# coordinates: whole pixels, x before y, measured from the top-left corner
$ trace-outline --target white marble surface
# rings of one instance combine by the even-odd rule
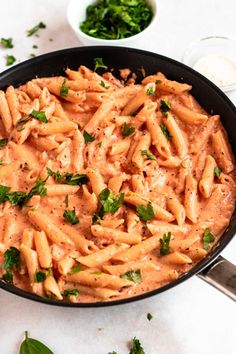
[[[196,277],[193,278],[168,292],[144,301],[110,308],[90,309],[75,309],[51,307],[22,299],[0,290],[0,354],[17,354],[24,330],[29,330],[31,336],[43,341],[49,345],[55,354],[106,354],[113,350],[120,354],[129,353],[128,346],[129,340],[136,336],[140,339],[147,354],[235,354],[236,350],[235,338],[236,308],[235,303],[225,296]],[[4,57],[7,53],[15,55],[21,61],[28,59],[30,53],[42,54],[46,52],[68,47],[79,46],[80,44],[68,25],[66,18],[67,0],[28,0],[21,1],[13,0],[0,0],[0,37],[14,37],[15,48],[11,50],[0,49],[0,70],[5,70]],[[139,44],[138,47],[163,54],[180,60],[187,45],[194,40],[209,35],[224,35],[236,38],[235,12],[236,8],[236,0],[159,0],[159,22],[155,32],[149,40]],[[47,29],[40,31],[40,38],[25,36],[25,31],[41,21],[47,23]],[[236,239],[223,251],[223,256],[236,263]],[[148,312],[152,313],[153,319],[149,322],[145,317]],[[228,95],[236,104],[236,92]],[[34,43],[40,47],[36,50],[31,49]],[[53,42],[48,41],[53,37]]]

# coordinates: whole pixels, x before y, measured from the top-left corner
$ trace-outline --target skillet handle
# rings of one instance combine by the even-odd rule
[[[197,275],[202,279],[216,288],[221,291],[235,301],[236,301],[236,266],[231,263],[221,256],[220,256],[201,272]]]

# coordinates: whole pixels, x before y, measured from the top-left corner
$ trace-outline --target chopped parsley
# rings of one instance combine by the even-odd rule
[[[154,94],[155,92],[153,88],[148,88],[146,92],[147,95],[150,96]]]
[[[102,207],[98,215],[101,217],[103,217],[105,213],[111,212],[113,214],[120,208],[123,202],[124,198],[124,193],[118,194],[120,195],[115,196],[114,193],[107,188],[105,188],[99,195],[100,202]]]
[[[168,254],[169,252],[170,247],[169,245],[171,237],[171,232],[167,232],[169,233],[163,235],[163,239],[162,237],[159,241],[160,241],[160,255],[163,256]]]
[[[20,251],[16,248],[12,246],[4,253],[4,261],[3,265],[4,269],[9,270],[13,270],[11,269],[17,268],[17,270],[20,266]]]
[[[109,354],[117,354],[117,352],[113,351],[111,352],[107,353]]]
[[[66,208],[68,208],[69,204],[69,197],[67,193],[65,199]]]
[[[37,273],[36,271],[34,278],[35,282],[39,283],[44,281],[45,280],[47,276],[45,272],[39,271]]]
[[[140,219],[144,221],[149,221],[154,218],[155,214],[153,207],[150,201],[147,205],[147,206],[142,205],[138,205],[136,208],[136,211]]]
[[[27,35],[27,36],[31,36],[35,34],[40,30],[38,29],[45,29],[46,27],[46,26],[43,22],[39,22],[37,25],[30,29],[26,31]]]
[[[129,354],[145,354],[145,352],[142,346],[141,345],[140,341],[135,337],[134,337],[132,341],[132,344]]]
[[[157,85],[161,84],[163,82],[160,80],[156,80],[155,83]]]
[[[47,190],[45,186],[46,181],[47,179],[43,181],[37,180],[35,184],[29,192],[27,193],[20,191],[10,192],[10,187],[0,185],[0,203],[2,203],[6,201],[10,201],[12,205],[17,205],[21,207],[22,207],[30,200],[33,195],[37,194],[43,196],[47,195]]]
[[[135,132],[135,128],[126,123],[124,123],[123,126],[122,135],[123,137],[127,137],[131,135]]]
[[[9,49],[14,47],[13,42],[12,44],[13,39],[11,38],[1,38],[0,44],[5,48],[8,48]]]
[[[69,92],[69,89],[66,85],[66,79],[64,79],[60,89],[60,96],[63,97],[67,97]]]
[[[141,270],[139,269],[136,271],[132,271],[134,270],[128,271],[119,277],[125,279],[132,281],[136,284],[138,284],[142,281]]]
[[[214,168],[214,175],[219,178],[222,171],[222,169],[217,166]]]
[[[156,157],[152,154],[147,152],[147,150],[141,150],[141,154],[142,156],[146,156],[148,158],[146,159],[157,161]]]
[[[96,224],[94,223],[99,222],[101,221],[101,217],[97,214],[94,214],[92,217],[92,224]]]
[[[38,111],[34,110],[31,112],[31,116],[36,119],[42,122],[47,123],[48,121],[48,120],[44,111]]]
[[[37,45],[33,45],[32,47],[33,49],[37,49],[39,47]]]
[[[74,225],[78,223],[79,223],[79,219],[76,215],[75,213],[75,209],[71,210],[65,210],[63,214],[64,219],[70,223],[70,224]]]
[[[14,64],[16,60],[16,58],[12,55],[7,55],[6,58],[6,66],[10,66]]]
[[[145,29],[151,21],[153,14],[151,7],[147,4],[146,0],[99,0],[87,7],[86,19],[81,23],[80,28],[83,32],[90,36],[98,38],[111,40],[131,37]]]
[[[100,84],[100,86],[106,89],[109,89],[110,87],[111,86],[106,86],[104,81],[101,81]]]
[[[72,185],[78,185],[80,186],[87,183],[88,182],[88,178],[87,175],[83,174],[76,174],[68,173],[68,172],[63,174],[59,171],[54,172],[54,171],[49,168],[47,168],[47,172],[49,176],[53,177],[55,181],[65,184]]]
[[[98,58],[94,58],[94,66],[95,64],[94,69],[95,72],[98,68],[100,68],[108,69],[108,66],[104,64],[103,59],[103,58],[96,57]]]
[[[2,138],[4,139],[0,139],[0,149],[7,145],[8,141],[8,139],[6,138]]]
[[[203,239],[203,248],[207,251],[209,250],[210,244],[211,243],[215,240],[215,238],[210,229],[211,228],[207,228],[204,230]]]
[[[163,115],[163,116],[167,116],[167,112],[171,109],[171,105],[169,101],[167,99],[163,99],[162,101],[161,99],[160,105],[160,109]]]
[[[169,131],[165,125],[166,124],[161,123],[163,124],[160,124],[160,127],[163,133],[167,140],[170,140],[171,136],[169,132]]]
[[[37,56],[33,53],[31,53],[30,56],[30,58],[33,58]]]
[[[70,296],[79,296],[79,290],[77,289],[69,289],[67,291],[66,289],[63,293],[63,296],[67,297]]]
[[[153,317],[151,313],[147,313],[147,318],[150,322],[151,321]]]
[[[79,263],[77,261],[77,264],[71,269],[70,274],[74,274],[79,272],[83,270],[83,269]]]
[[[95,137],[91,135],[85,130],[84,129],[83,136],[85,140],[85,144],[87,144],[94,141],[95,139]]]
[[[4,281],[8,284],[13,285],[13,273],[9,271],[7,271],[7,272],[3,274],[2,279]]]

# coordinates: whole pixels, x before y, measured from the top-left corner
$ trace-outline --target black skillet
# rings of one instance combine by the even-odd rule
[[[102,57],[105,63],[110,69],[114,69],[114,74],[118,76],[118,69],[127,67],[137,74],[139,79],[142,79],[141,68],[144,68],[146,75],[149,75],[161,71],[170,79],[193,85],[192,94],[209,114],[220,114],[224,126],[228,134],[235,157],[236,155],[236,130],[235,126],[236,118],[236,109],[224,93],[208,80],[198,73],[190,68],[178,62],[166,57],[146,51],[119,47],[101,46],[95,46],[93,47],[85,47],[66,49],[46,54],[19,64],[0,74],[0,88],[5,89],[8,85],[18,86],[36,77],[63,75],[66,67],[73,69],[77,69],[79,65],[84,64],[93,70],[94,66],[93,58]],[[61,302],[53,300],[47,300],[0,281],[0,288],[4,289],[15,294],[29,299],[52,305],[74,307],[95,307],[117,305],[143,299],[163,292],[179,284],[185,280],[196,274],[222,291],[236,301],[236,267],[219,255],[233,237],[236,231],[236,210],[234,212],[228,227],[219,241],[203,261],[199,263],[188,272],[182,275],[176,280],[155,290],[136,296],[124,299],[104,302],[88,303],[78,303]]]

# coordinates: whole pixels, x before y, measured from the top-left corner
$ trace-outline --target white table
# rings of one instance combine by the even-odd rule
[[[143,301],[115,307],[95,309],[76,309],[52,307],[25,300],[0,290],[0,354],[17,354],[24,330],[29,330],[31,336],[43,341],[57,354],[106,354],[113,350],[120,354],[128,353],[128,342],[135,336],[140,339],[147,354],[236,354],[235,337],[236,307],[234,302],[196,277],[194,277],[179,286],[163,294]],[[0,37],[14,37],[15,48],[11,50],[0,49],[0,70],[5,70],[5,53],[13,54],[21,61],[28,59],[30,53],[42,54],[46,52],[68,47],[79,46],[80,44],[68,25],[66,18],[67,0],[28,0],[21,1],[7,0],[0,0]],[[224,35],[236,38],[235,14],[236,4],[235,0],[177,0],[159,0],[159,22],[155,32],[148,42],[138,44],[140,48],[160,53],[180,60],[187,45],[193,40],[210,35]],[[47,23],[47,29],[40,32],[40,38],[26,37],[25,31],[41,21]],[[224,251],[222,255],[236,264],[236,238]],[[154,316],[150,323],[146,318],[148,311]],[[236,92],[228,95],[236,104]],[[32,49],[33,44],[39,45],[37,50]],[[53,38],[52,43],[48,38]]]

